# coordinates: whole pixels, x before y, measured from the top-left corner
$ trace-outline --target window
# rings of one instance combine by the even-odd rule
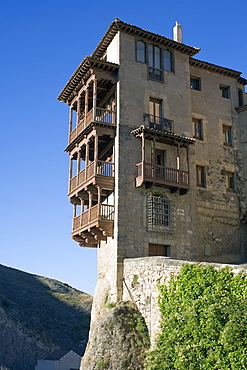
[[[170,257],[170,245],[151,244],[149,244],[149,245],[149,256],[165,256]]]
[[[200,187],[206,187],[206,180],[205,167],[197,165],[196,168],[196,178],[197,186]]]
[[[232,128],[231,126],[223,125],[223,144],[227,146],[232,146]]]
[[[192,118],[193,128],[193,138],[197,139],[198,140],[203,140],[203,124],[201,119]]]
[[[153,80],[163,82],[163,70],[170,71],[174,71],[174,63],[173,52],[169,50],[164,50],[155,45],[147,44],[141,40],[137,40],[136,45],[136,60],[139,62],[144,63],[148,62],[148,77]]]
[[[162,194],[150,194],[148,197],[148,231],[166,232],[171,233],[173,228],[173,203],[169,200],[168,200],[166,196]]]
[[[163,56],[164,60],[164,70],[168,71],[172,71],[174,70],[173,67],[173,54],[172,52],[168,50],[164,50]]]
[[[222,97],[229,99],[230,99],[230,87],[228,86],[220,85],[219,88],[221,92]]]
[[[137,41],[137,61],[144,63],[146,62],[146,46],[145,42],[141,41]]]
[[[239,107],[242,107],[244,105],[243,94],[243,90],[242,89],[238,89],[238,95],[239,103]]]
[[[235,191],[236,187],[235,184],[236,182],[235,177],[235,173],[231,172],[226,172],[226,177],[227,187],[227,191]]]
[[[190,79],[190,85],[191,89],[195,90],[199,90],[197,91],[201,90],[201,80],[200,78],[191,76]]]
[[[149,73],[149,78],[157,81],[161,81],[163,80],[163,76],[161,68],[161,49],[158,47],[153,45],[149,45],[148,48],[148,53]]]
[[[162,100],[157,99],[153,98],[150,98],[149,105],[150,124],[151,127],[153,128],[157,127],[154,125],[161,125],[162,121]]]
[[[205,245],[204,246],[204,255],[206,256],[210,256],[211,254],[211,245],[207,244]]]

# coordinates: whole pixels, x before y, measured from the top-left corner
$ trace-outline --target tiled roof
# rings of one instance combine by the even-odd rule
[[[242,106],[238,108],[236,108],[236,111],[239,113],[246,111],[247,111],[247,105],[243,105],[245,106]]]
[[[207,70],[211,72],[217,73],[225,75],[229,77],[238,78],[240,83],[245,84],[247,83],[247,79],[246,81],[243,77],[240,77],[241,73],[241,72],[235,70],[220,66],[207,62],[199,60],[194,58],[190,58],[190,66],[202,69]]]
[[[200,49],[183,44],[158,34],[151,32],[130,24],[126,23],[122,21],[116,18],[110,25],[105,34],[99,43],[92,55],[92,56],[97,58],[101,57],[104,53],[106,51],[107,47],[114,37],[119,30],[126,33],[145,39],[151,42],[154,42],[159,44],[179,51],[188,54],[192,56],[198,53]]]
[[[162,131],[152,128],[145,128],[143,125],[139,127],[131,132],[134,136],[137,136],[143,132],[144,132],[157,135],[157,136],[169,138],[176,139],[182,142],[185,142],[193,144],[195,141],[195,139],[179,135],[175,134],[176,133],[166,131]]]

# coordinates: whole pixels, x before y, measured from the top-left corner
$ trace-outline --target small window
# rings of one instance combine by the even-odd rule
[[[226,172],[226,179],[227,187],[227,191],[235,191],[236,188],[235,183],[236,183],[235,178],[235,173],[231,172]]]
[[[164,55],[163,53],[164,61],[164,70],[168,71],[172,71],[174,70],[173,65],[173,54],[172,52],[168,50],[164,50]]]
[[[137,61],[144,63],[146,62],[146,46],[145,42],[141,41],[137,41]]]
[[[225,98],[230,99],[230,87],[228,86],[220,85],[219,88],[221,92],[221,96]]]
[[[210,244],[206,244],[204,247],[204,255],[206,256],[210,256],[211,254],[211,245]]]
[[[205,167],[197,165],[196,168],[196,178],[197,186],[200,187],[206,187],[206,180]]]
[[[165,256],[170,257],[170,245],[151,244],[149,244],[149,245],[149,256]]]
[[[223,144],[227,146],[232,146],[232,128],[231,126],[223,125]]]
[[[197,139],[198,140],[203,140],[203,124],[201,119],[192,118],[193,128],[193,138]]]
[[[191,89],[195,90],[199,90],[197,91],[201,90],[201,80],[200,78],[191,76],[190,79],[190,85]]]

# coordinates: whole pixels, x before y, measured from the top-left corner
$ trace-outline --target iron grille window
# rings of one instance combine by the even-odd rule
[[[151,231],[165,232],[172,233],[174,224],[173,219],[173,202],[167,199],[167,197],[161,194],[150,194],[148,197],[148,230]]]

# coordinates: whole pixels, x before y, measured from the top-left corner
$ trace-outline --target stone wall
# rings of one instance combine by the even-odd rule
[[[154,343],[155,338],[159,330],[160,316],[158,305],[159,292],[157,286],[161,284],[166,284],[170,281],[171,276],[178,275],[182,265],[185,261],[172,259],[165,257],[148,257],[144,258],[125,259],[124,264],[124,276],[123,299],[125,301],[130,300],[135,303],[145,319],[149,332],[151,340],[151,343]],[[247,265],[237,265],[215,264],[210,263],[218,269],[228,266],[232,267],[234,274],[243,271],[247,273]]]

